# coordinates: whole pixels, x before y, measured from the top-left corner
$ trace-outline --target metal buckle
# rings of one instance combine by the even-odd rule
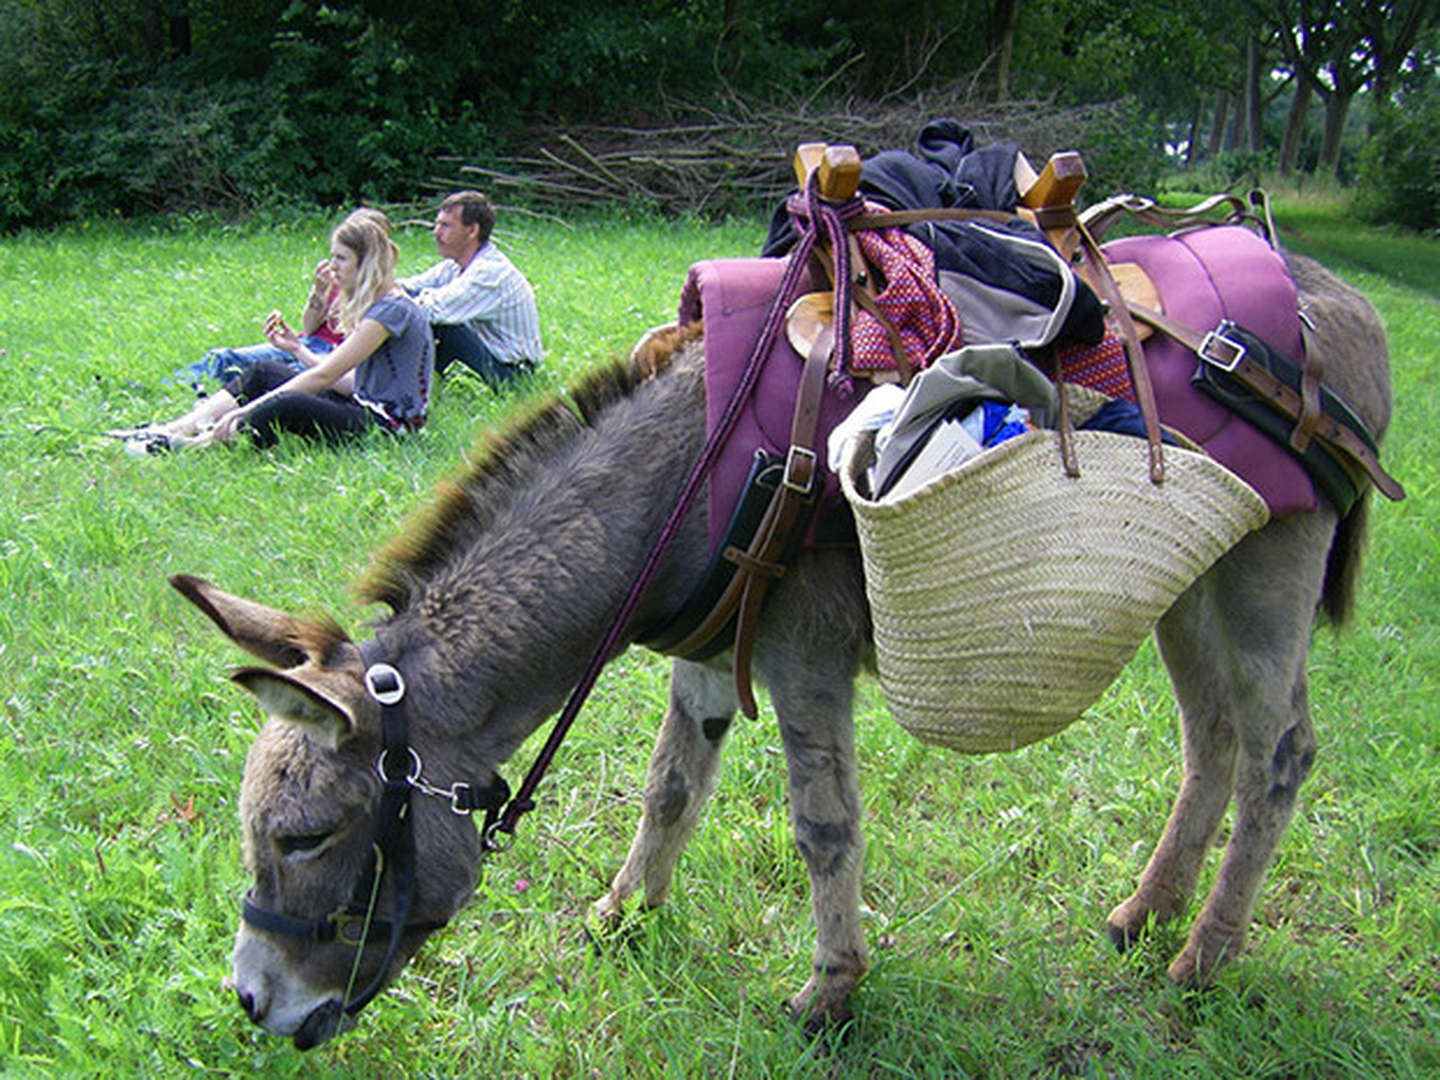
[[[816,475],[818,471],[817,464],[818,459],[816,452],[802,446],[791,445],[787,453],[783,479],[783,486],[803,496],[807,496],[812,492]],[[808,478],[803,485],[792,479],[797,459],[808,460],[809,470]]]
[[[391,706],[399,703],[405,695],[405,682],[397,669],[387,663],[377,662],[365,670],[364,679],[367,690],[374,699],[383,706]],[[389,684],[382,687],[382,680]]]
[[[1233,372],[1248,351],[1244,345],[1213,330],[1204,336],[1197,351],[1198,355],[1207,362],[1225,372]]]
[[[335,929],[333,941],[359,948],[367,943],[366,928],[370,918],[370,913],[359,913],[348,911],[338,911],[328,917]],[[359,932],[354,936],[349,936],[346,930],[352,926]]]

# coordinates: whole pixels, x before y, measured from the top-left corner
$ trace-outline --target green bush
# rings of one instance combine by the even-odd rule
[[[1394,224],[1420,232],[1440,231],[1440,82],[1432,82],[1428,87],[1405,95],[1399,103],[1377,112],[1372,138],[1361,153],[1356,210],[1366,222]]]
[[[1157,191],[1165,164],[1164,156],[1160,149],[1163,145],[1163,129],[1157,118],[1146,114],[1134,100],[1125,100],[1095,111],[1075,142],[1082,148],[1088,176],[1080,197],[1085,201],[1093,202],[1121,191],[1149,194]]]

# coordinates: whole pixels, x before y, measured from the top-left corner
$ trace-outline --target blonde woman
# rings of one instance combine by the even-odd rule
[[[272,312],[265,323],[266,340],[304,365],[303,372],[273,360],[256,363],[186,414],[169,423],[144,430],[126,442],[127,452],[142,455],[233,439],[239,430],[249,430],[258,446],[273,446],[280,431],[331,442],[361,434],[375,426],[391,433],[414,429],[426,422],[435,348],[424,312],[394,283],[397,254],[384,216],[368,208],[351,214],[331,234],[330,267],[340,294],[332,311],[345,340],[330,353],[315,356],[278,312]]]

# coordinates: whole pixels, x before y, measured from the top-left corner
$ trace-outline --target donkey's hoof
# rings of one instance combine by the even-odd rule
[[[593,924],[598,931],[606,933],[612,932],[620,927],[624,919],[623,902],[617,899],[613,893],[607,893],[591,905],[589,922]]]
[[[1167,975],[1171,982],[1183,987],[1200,988],[1210,985],[1220,970],[1243,949],[1244,938],[1234,939],[1203,939],[1193,934],[1190,939],[1168,968]]]
[[[1108,916],[1106,922],[1106,929],[1111,942],[1118,951],[1123,954],[1146,934],[1153,924],[1151,912],[1131,899],[1117,906]]]
[[[848,996],[856,980],[840,980],[833,976],[822,981],[813,975],[804,988],[787,1003],[786,1012],[793,1021],[801,1025],[807,1034],[816,1035],[839,1029],[851,1019],[853,1014],[848,1004]]]

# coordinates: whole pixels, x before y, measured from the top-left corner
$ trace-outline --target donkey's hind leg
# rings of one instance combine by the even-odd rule
[[[868,955],[860,920],[860,886],[862,865],[861,799],[857,776],[851,708],[852,675],[819,679],[802,686],[800,680],[772,681],[771,690],[788,764],[791,820],[794,838],[809,873],[816,935],[810,978],[788,1005],[791,1015],[813,1029],[845,1021],[850,1014],[846,1001],[868,968]]]
[[[1162,621],[1157,636],[1182,709],[1187,773],[1167,828],[1136,893],[1110,915],[1111,935],[1120,941],[1142,928],[1147,916],[1168,917],[1180,911],[1193,889],[1203,855],[1232,790],[1236,801],[1235,823],[1213,888],[1169,974],[1178,983],[1204,982],[1242,949],[1262,879],[1293,812],[1297,791],[1313,764],[1316,740],[1308,716],[1306,664],[1310,631],[1323,582],[1326,556],[1336,523],[1332,512],[1326,507],[1316,513],[1281,519],[1245,540],[1213,568]]]
[[[608,891],[594,906],[599,917],[618,919],[625,901],[643,886],[646,907],[656,907],[667,898],[675,865],[701,814],[705,802],[713,791],[722,747],[738,703],[728,667],[711,668],[678,659],[672,665],[670,700],[648,769],[642,818],[625,862]]]
[[[849,1015],[847,999],[868,968],[868,956],[859,916],[863,842],[852,714],[853,687],[868,619],[856,557],[833,552],[797,564],[788,574],[774,608],[767,612],[765,650],[756,652],[757,669],[769,688],[784,746],[788,770],[790,811],[794,840],[808,868],[816,933],[810,977],[789,1003],[791,1015],[812,1030],[844,1021]]]
[[[1216,570],[1212,570],[1179,598],[1157,627],[1156,637],[1162,659],[1169,670],[1180,706],[1184,776],[1166,826],[1133,894],[1109,914],[1106,927],[1115,946],[1123,951],[1144,932],[1150,920],[1164,922],[1181,913],[1193,893],[1203,860],[1232,794],[1237,753],[1229,665],[1216,663],[1215,645],[1222,633],[1214,604]]]

